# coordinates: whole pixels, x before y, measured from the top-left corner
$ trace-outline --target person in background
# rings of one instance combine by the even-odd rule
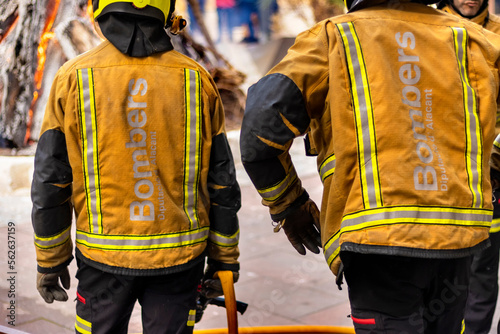
[[[235,4],[236,4],[235,0],[216,0],[217,13],[218,17],[218,30],[219,32],[217,42],[221,42],[223,39],[224,32],[226,32],[229,41],[232,42],[233,40],[233,29],[235,25],[234,20],[236,19],[235,10]]]
[[[58,71],[52,86],[36,152],[32,191],[32,219],[37,260],[37,289],[45,302],[66,301],[70,280],[68,266],[74,257],[71,230],[73,213],[76,221],[77,300],[75,329],[77,333],[127,333],[129,320],[136,301],[142,306],[143,333],[189,334],[193,332],[198,286],[202,282],[202,293],[211,297],[222,294],[220,280],[213,275],[220,270],[232,271],[236,281],[239,269],[238,255],[240,192],[236,179],[233,159],[226,137],[222,102],[212,78],[201,65],[174,50],[165,27],[176,33],[184,25],[181,19],[173,16],[175,1],[159,0],[146,5],[141,0],[105,1],[93,0],[94,17],[105,41],[95,48],[65,63]]]
[[[239,20],[239,24],[244,26],[245,30],[243,40],[240,42],[247,43],[257,43],[258,41],[257,33],[255,28],[258,27],[259,18],[258,13],[257,0],[236,0],[236,4],[238,13]]]
[[[306,254],[306,249],[318,254],[322,246],[325,259],[340,285],[343,273],[347,282],[352,318],[356,333],[460,333],[467,295],[472,254],[487,247],[493,212],[489,159],[495,160],[493,178],[500,180],[500,155],[492,156],[499,91],[500,37],[469,21],[449,15],[427,5],[435,1],[346,0],[348,13],[324,20],[299,35],[283,60],[249,89],[240,140],[242,163],[269,211],[277,232],[283,229],[293,247],[301,254]],[[320,212],[302,185],[289,153],[294,138],[306,134],[308,155],[317,155],[317,167],[324,187]]]
[[[201,30],[199,25],[196,19],[193,9],[191,5],[188,0],[187,8],[188,8],[189,25],[188,23],[189,30],[193,36],[196,36],[201,34]],[[197,1],[200,9],[201,14],[204,15],[205,11],[205,0],[195,0],[193,1]]]
[[[500,254],[500,191],[494,192],[493,201],[494,210],[492,226],[490,230],[490,238],[491,246],[482,251],[477,253],[472,256],[471,272],[468,296],[465,313],[464,322],[466,334],[487,334],[490,330],[497,302],[498,292],[498,277]],[[488,0],[445,0],[438,3],[438,8],[450,14],[465,18],[480,25],[486,29],[500,35],[500,17],[494,14],[489,12]],[[496,134],[500,133],[498,114],[497,119]]]
[[[259,25],[260,33],[259,35],[262,42],[270,41],[272,30],[272,16],[278,12],[278,4],[276,0],[258,0],[259,20]]]

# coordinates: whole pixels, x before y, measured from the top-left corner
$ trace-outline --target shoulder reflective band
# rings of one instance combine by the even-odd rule
[[[185,129],[184,184],[184,210],[189,219],[192,229],[198,228],[198,214],[197,209],[198,201],[198,188],[200,175],[201,153],[201,138],[202,134],[201,127],[201,84],[199,72],[193,70],[185,69],[185,118],[186,116]]]
[[[87,247],[106,250],[129,251],[136,251],[160,249],[173,248],[193,245],[199,243],[206,241],[208,237],[209,231],[208,226],[203,228],[184,232],[156,235],[101,235],[88,233],[81,231],[76,231],[76,242]]]
[[[274,201],[281,197],[282,194],[296,181],[297,177],[296,171],[292,165],[289,171],[285,178],[278,183],[268,188],[262,189],[257,189],[262,198],[267,201]]]
[[[56,235],[49,237],[43,237],[37,236],[36,233],[34,237],[35,241],[35,244],[38,248],[45,249],[53,248],[63,244],[70,238],[70,234],[71,226],[70,226],[60,233]]]
[[[476,95],[474,90],[470,84],[467,65],[468,65],[467,56],[467,41],[468,37],[467,32],[464,28],[458,28],[452,27],[455,48],[459,71],[462,82],[463,92],[463,98],[465,117],[466,129],[466,149],[465,156],[469,187],[473,198],[472,206],[478,208],[483,206],[482,173],[482,142],[480,124],[477,110]]]
[[[494,142],[494,146],[500,149],[500,135],[499,135],[495,138]]]
[[[410,206],[406,207],[388,207],[365,211],[349,214],[344,216],[340,229],[326,244],[324,248],[324,254],[329,266],[337,256],[340,250],[339,238],[342,233],[357,231],[385,225],[404,224],[444,225],[489,227],[492,217],[492,211],[484,209],[458,209],[442,207],[425,207]]]
[[[326,159],[325,159],[321,165],[320,164],[319,172],[321,179],[322,183],[328,177],[334,174],[336,165],[336,159],[334,154],[333,154]]]
[[[79,102],[78,108],[80,121],[80,131],[82,146],[82,160],[88,219],[91,233],[102,233],[102,222],[101,199],[99,161],[98,142],[98,126],[96,118],[96,112],[93,71],[91,68],[77,70]]]
[[[342,38],[350,80],[352,100],[356,129],[358,152],[358,162],[360,174],[362,196],[365,209],[374,208],[382,206],[382,197],[378,167],[377,148],[374,117],[368,78],[361,46],[352,22],[336,24]]]
[[[209,234],[209,240],[213,243],[220,246],[226,247],[230,247],[238,245],[240,232],[239,229],[237,232],[230,236],[224,235],[220,233],[211,230]]]
[[[77,315],[76,316],[75,328],[78,333],[87,334],[91,334],[92,332],[92,324],[88,321],[85,320]]]

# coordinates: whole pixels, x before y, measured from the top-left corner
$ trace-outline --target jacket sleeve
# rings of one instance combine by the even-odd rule
[[[212,127],[214,131],[212,135],[212,143],[209,170],[208,175],[208,187],[211,205],[209,214],[210,224],[210,229],[208,247],[208,263],[214,265],[217,270],[224,270],[239,271],[239,264],[237,260],[239,256],[239,227],[237,213],[241,205],[241,200],[240,189],[236,179],[236,173],[233,158],[226,135],[224,125],[224,111],[219,97],[216,98],[215,105],[215,111],[212,121]]]
[[[319,25],[299,35],[285,58],[263,78],[249,89],[246,108],[241,130],[240,145],[243,165],[262,199],[262,203],[270,208],[271,218],[275,221],[282,220],[308,199],[308,194],[302,187],[301,182],[296,172],[289,153],[294,138],[306,134],[312,117],[319,117],[324,109],[328,86],[328,61],[327,54],[328,46],[324,36],[324,28]]]
[[[69,163],[65,137],[63,129],[63,112],[60,101],[57,96],[65,93],[60,90],[58,80],[59,76],[55,77],[47,105],[40,137],[35,156],[34,172],[31,191],[32,206],[32,220],[38,267],[38,271],[42,273],[58,272],[70,263],[73,257],[71,235],[72,209],[71,199],[72,191],[72,170]]]

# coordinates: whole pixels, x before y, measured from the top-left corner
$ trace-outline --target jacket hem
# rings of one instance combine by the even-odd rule
[[[341,252],[352,252],[364,254],[370,254],[389,255],[411,257],[418,258],[447,259],[467,257],[483,250],[490,246],[490,240],[487,239],[474,246],[466,248],[449,250],[449,249],[442,250],[434,249],[425,249],[405,247],[358,244],[357,243],[347,242],[342,243],[341,248]]]
[[[120,275],[127,276],[156,276],[176,273],[180,272],[185,271],[194,267],[201,262],[205,261],[206,255],[204,251],[202,254],[186,263],[169,267],[153,269],[140,269],[120,267],[112,266],[102,263],[94,261],[84,256],[78,248],[76,248],[76,257],[83,262],[88,265],[104,272]]]

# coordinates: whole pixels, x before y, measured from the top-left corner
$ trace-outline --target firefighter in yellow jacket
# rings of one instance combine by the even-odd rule
[[[180,22],[171,20],[176,1],[94,0],[94,16],[106,40],[94,49],[64,64],[55,77],[47,107],[35,159],[35,169],[32,187],[33,219],[38,268],[37,287],[45,302],[68,299],[64,289],[69,287],[68,265],[72,259],[71,221],[74,212],[76,223],[76,254],[78,273],[76,332],[81,333],[126,333],[129,319],[136,300],[141,304],[144,333],[192,333],[194,324],[197,288],[202,278],[205,259],[209,258],[202,289],[209,295],[220,294],[220,282],[212,276],[216,270],[231,270],[237,277],[239,231],[237,213],[240,206],[240,192],[235,176],[234,164],[225,133],[223,106],[212,78],[198,63],[175,51],[164,28]]]
[[[246,170],[270,211],[276,230],[283,229],[289,240],[299,253],[305,254],[307,248],[316,254],[322,246],[325,259],[338,279],[344,271],[348,287],[353,322],[357,333],[459,333],[465,307],[471,253],[487,248],[492,212],[489,159],[495,134],[495,118],[499,85],[500,37],[466,20],[454,17],[417,1],[354,0],[347,2],[349,13],[322,21],[298,36],[285,58],[249,90],[241,134],[242,159]],[[303,188],[291,160],[289,149],[293,139],[307,133],[309,154],[317,154],[317,165],[324,189],[320,212]]]
[[[490,231],[490,240],[491,246],[473,255],[472,260],[468,297],[464,316],[465,334],[482,333],[489,333],[491,326],[497,302],[498,290],[498,275],[500,255],[499,251],[500,247],[500,191],[495,191],[493,198],[493,204],[494,208],[492,225]],[[488,0],[443,0],[438,4],[438,8],[453,15],[460,16],[480,25],[486,29],[500,35],[500,17],[494,14],[489,12]],[[496,133],[499,133],[499,119],[497,114],[497,128]]]

